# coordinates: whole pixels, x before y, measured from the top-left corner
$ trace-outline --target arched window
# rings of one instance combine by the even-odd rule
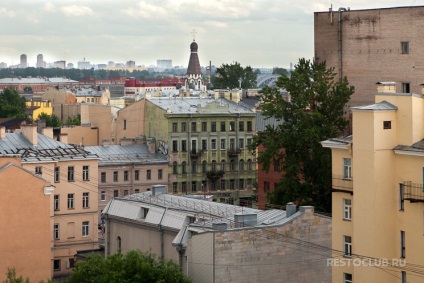
[[[216,162],[214,159],[211,164],[211,169],[212,171],[216,171]]]
[[[186,161],[182,162],[182,173],[187,173],[186,170],[186,162],[184,162]]]
[[[174,162],[173,163],[173,174],[177,174],[178,172],[178,165],[176,161]]]
[[[250,159],[248,159],[247,164],[247,168],[248,170],[252,170],[252,160]]]
[[[207,170],[207,163],[208,162],[204,161],[202,163],[202,171],[204,174]]]
[[[242,171],[244,170],[244,161],[242,158],[239,162],[239,170]]]
[[[234,171],[235,169],[235,164],[234,159],[231,159],[230,162],[230,171]]]
[[[197,171],[197,165],[196,161],[192,161],[192,167],[191,170],[192,168],[191,172],[193,173],[196,173]]]
[[[117,250],[121,250],[122,248],[122,244],[120,236],[118,236],[117,239]]]
[[[221,160],[221,170],[225,171],[225,160]]]

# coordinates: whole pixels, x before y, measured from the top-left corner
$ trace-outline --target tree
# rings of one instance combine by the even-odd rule
[[[61,124],[60,118],[56,115],[55,114],[49,115],[43,112],[44,113],[39,114],[37,121],[38,120],[43,120],[46,122],[46,126],[49,127],[60,127],[62,123]]]
[[[325,62],[321,63],[312,62],[304,59],[300,59],[290,77],[283,75],[278,78],[275,88],[265,87],[263,91],[261,109],[266,117],[273,117],[282,121],[281,125],[274,127],[268,126],[265,131],[258,133],[255,137],[252,149],[261,144],[265,147],[264,151],[258,153],[258,161],[264,165],[265,170],[269,170],[270,164],[280,166],[284,174],[277,187],[270,197],[269,202],[276,204],[284,204],[293,201],[300,205],[314,205],[318,210],[331,212],[331,151],[321,146],[320,142],[327,139],[336,137],[341,134],[348,124],[343,115],[344,107],[355,90],[350,86],[346,77],[339,81],[335,81],[334,68],[327,68]],[[282,87],[287,90],[291,97],[291,101],[286,101],[277,90]]]
[[[30,283],[30,279],[29,278],[25,278],[21,275],[19,276],[17,275],[14,267],[10,268],[8,268],[6,275],[7,277],[5,281],[2,282],[5,283]],[[44,282],[43,280],[38,283],[44,283],[45,281]],[[50,279],[49,281],[48,279],[47,283],[51,283]]]
[[[217,68],[214,82],[213,83],[215,88],[219,88],[223,89],[228,88],[232,89],[235,88],[239,88],[239,80],[242,79],[241,86],[243,89],[252,88],[256,88],[257,81],[256,80],[258,75],[254,73],[252,67],[248,66],[244,68],[237,61],[233,64],[223,64],[221,67]]]
[[[164,282],[187,283],[191,282],[180,270],[177,264],[172,261],[160,260],[156,259],[152,254],[148,254],[133,250],[123,255],[119,252],[104,258],[97,254],[91,255],[85,260],[77,262],[75,266],[74,271],[67,282],[70,283],[78,283],[85,282],[102,283],[117,282],[126,283],[137,282],[141,283],[146,282]]]
[[[271,74],[278,75],[282,75],[289,76],[289,72],[286,70],[288,69],[276,67],[273,69],[273,73]]]
[[[69,126],[73,125],[77,126],[81,125],[81,118],[79,114],[78,116],[70,117],[68,117],[66,123],[65,121],[65,125]]]
[[[24,118],[28,115],[25,114],[26,105],[25,104],[25,98],[20,95],[15,89],[6,88],[0,94],[0,118]]]

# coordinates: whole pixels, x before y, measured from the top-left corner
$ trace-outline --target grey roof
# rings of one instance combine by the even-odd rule
[[[81,89],[71,90],[73,94],[78,97],[82,97],[89,96],[98,97],[102,96],[102,95],[104,91],[98,91],[92,88],[88,88],[88,89],[83,88]]]
[[[422,141],[419,141],[410,146],[404,145],[399,145],[394,148],[394,150],[410,151],[413,152],[424,152],[424,140],[420,140]]]
[[[30,78],[4,78],[0,79],[0,84],[48,84],[69,83],[78,83],[78,81],[68,79],[68,78],[57,77],[53,78],[46,78],[32,77]]]
[[[99,166],[104,165],[111,165],[131,163],[141,164],[160,163],[168,163],[167,157],[159,152],[154,153],[150,153],[146,144],[134,144],[132,145],[120,145],[98,146],[87,146],[83,148],[92,154],[100,157]]]
[[[269,118],[263,115],[262,114],[261,112],[257,112],[256,115],[255,130],[256,132],[260,132],[265,130],[267,126],[272,126],[277,127],[278,125],[282,125],[284,122],[281,120],[274,117],[269,117]]]
[[[21,132],[17,131],[13,133],[6,133],[5,139],[0,140],[0,156],[20,156],[23,162],[55,161],[62,160],[84,158],[98,159],[98,157],[84,150],[84,149],[65,144],[45,136],[41,134],[37,134],[38,141],[37,145],[32,145]]]
[[[214,99],[216,98],[192,97],[176,97],[172,98],[166,97],[161,98],[155,97],[146,99],[150,102],[169,113],[176,114],[197,114],[201,113],[214,114],[234,114],[238,113],[243,114],[255,114],[247,105],[242,103],[238,104],[232,101],[222,98]]]
[[[350,108],[353,110],[370,110],[374,111],[383,110],[397,110],[398,108],[398,107],[386,101],[381,101],[381,102],[374,104],[362,106],[354,107]]]

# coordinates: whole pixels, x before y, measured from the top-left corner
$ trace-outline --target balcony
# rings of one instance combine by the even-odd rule
[[[353,181],[354,180],[345,178],[342,176],[333,175],[332,178],[332,192],[343,192],[350,193],[352,196],[353,194]]]
[[[218,170],[220,171],[208,171],[206,174],[208,179],[212,180],[213,181],[217,180],[218,179],[222,178],[225,173],[223,170]]]
[[[401,190],[403,190],[403,198],[404,200],[408,200],[412,203],[419,202],[424,202],[424,196],[423,185],[410,182],[404,182],[401,186]]]
[[[228,156],[238,156],[241,152],[241,150],[240,149],[232,148],[230,149],[228,149],[227,154],[228,152]]]
[[[190,157],[193,159],[200,158],[202,156],[203,152],[203,150],[195,151],[197,150],[192,150],[190,153]]]

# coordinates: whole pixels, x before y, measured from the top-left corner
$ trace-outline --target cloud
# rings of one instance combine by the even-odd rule
[[[166,17],[167,15],[167,10],[165,9],[160,5],[154,5],[147,3],[144,1],[140,1],[137,5],[136,7],[131,7],[121,10],[122,13],[132,17],[140,17],[146,19],[150,19]]]
[[[10,18],[14,18],[16,15],[16,13],[15,12],[11,10],[7,10],[6,8],[2,7],[0,7],[0,15],[1,17],[5,16]]]
[[[55,6],[50,2],[46,2],[43,7],[43,10],[46,12],[53,12],[55,10]]]
[[[70,17],[77,16],[75,17],[81,16],[85,16],[92,15],[95,13],[93,11],[90,7],[84,6],[70,5],[72,6],[65,6],[61,7],[61,11],[67,16]]]
[[[228,26],[229,25],[225,22],[211,21],[206,21],[205,24],[213,27],[223,28],[227,28]]]

